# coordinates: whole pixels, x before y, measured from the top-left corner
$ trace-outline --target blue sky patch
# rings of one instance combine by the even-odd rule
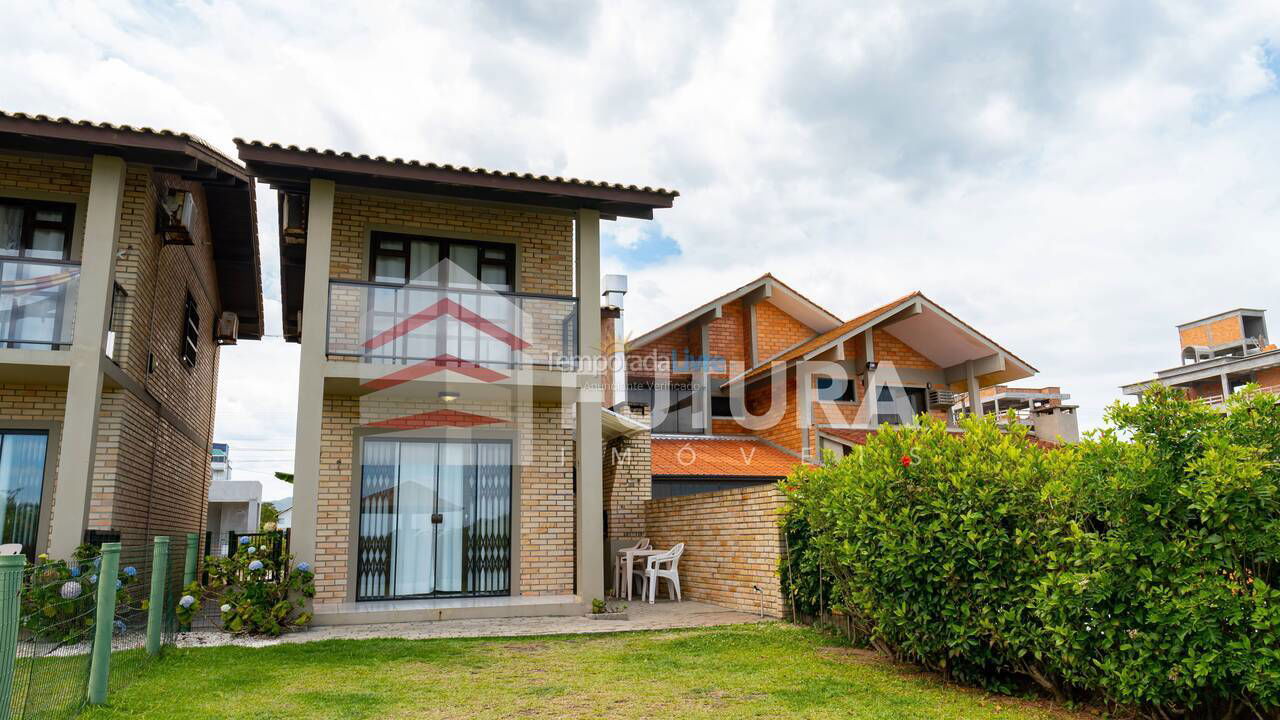
[[[616,232],[602,232],[603,252],[605,256],[617,259],[627,268],[639,268],[657,264],[681,254],[680,246],[672,237],[664,233],[660,224],[656,222],[648,222],[641,228],[637,241],[629,246],[619,242]]]

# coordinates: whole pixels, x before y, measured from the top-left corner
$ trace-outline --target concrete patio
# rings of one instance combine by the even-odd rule
[[[217,631],[197,631],[180,634],[176,640],[179,647],[234,645],[255,647],[336,639],[361,639],[384,638],[415,639],[524,636],[598,633],[685,628],[761,622],[772,619],[694,601],[675,602],[660,601],[653,605],[639,602],[617,603],[611,601],[610,606],[626,604],[627,619],[595,619],[582,615],[542,617],[495,618],[314,627],[278,638],[245,638]]]

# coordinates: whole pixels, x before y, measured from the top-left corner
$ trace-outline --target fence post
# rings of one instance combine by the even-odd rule
[[[119,542],[112,542],[101,545],[101,557],[98,572],[98,580],[94,634],[88,691],[88,702],[92,705],[102,704],[106,701],[108,688],[109,669],[117,590],[114,582],[118,579],[119,559],[121,547]]]
[[[196,580],[197,559],[198,549],[198,537],[197,533],[188,533],[184,570],[183,583],[183,588]]]
[[[16,662],[18,628],[20,617],[20,598],[25,555],[0,556],[0,718],[9,718],[13,683]]]
[[[151,572],[151,583],[149,600],[146,645],[148,655],[157,656],[161,650],[162,629],[164,614],[164,594],[167,577],[169,541],[169,536],[156,536],[153,540],[153,556]]]

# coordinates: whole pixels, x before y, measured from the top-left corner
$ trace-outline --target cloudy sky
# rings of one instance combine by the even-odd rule
[[[570,2],[364,3],[356,14],[323,2],[143,3],[0,1],[0,108],[196,132],[233,155],[234,136],[376,154],[672,187],[682,191],[675,208],[650,223],[620,221],[605,229],[605,270],[630,275],[629,327],[641,331],[768,270],[844,317],[918,288],[1040,369],[1040,383],[1062,385],[1082,407],[1082,424],[1096,426],[1121,385],[1178,363],[1175,324],[1238,306],[1273,308],[1280,333],[1280,242],[1280,3],[1086,2],[757,3],[574,3]],[[232,443],[236,475],[264,480],[268,499],[290,493],[268,475],[291,466],[298,347],[271,338],[223,352],[216,439]],[[270,189],[262,188],[260,229],[269,320],[279,333],[278,261]]]

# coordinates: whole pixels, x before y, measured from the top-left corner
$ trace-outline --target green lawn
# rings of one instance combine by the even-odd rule
[[[501,639],[327,641],[257,649],[223,648],[172,650],[147,673],[110,698],[110,705],[86,712],[86,718],[354,718],[603,717],[728,718],[792,716],[846,718],[1076,718],[1043,702],[1028,702],[942,685],[933,676],[890,665],[863,652],[847,649],[811,630],[778,623],[675,631]]]

